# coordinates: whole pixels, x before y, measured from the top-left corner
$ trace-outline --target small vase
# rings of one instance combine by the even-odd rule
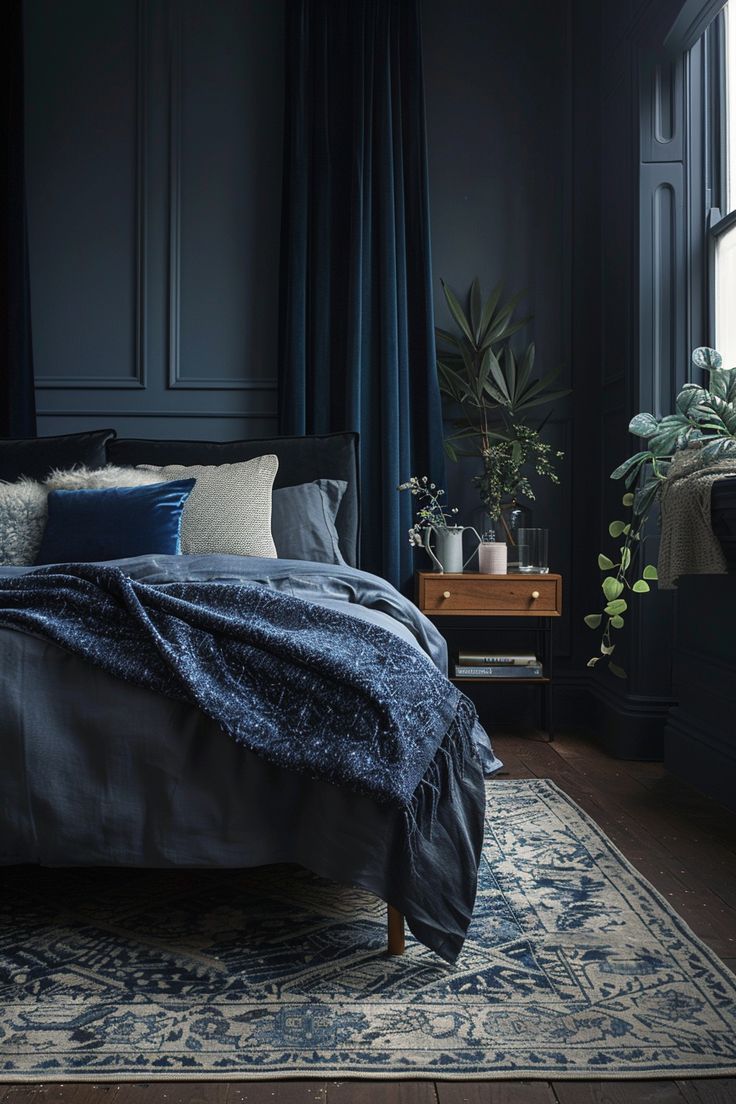
[[[475,548],[466,561],[464,556],[463,545],[463,535],[466,530],[472,532],[480,544],[480,536],[473,527],[453,526],[441,528],[429,524],[424,531],[423,544],[433,563],[433,570],[440,572],[455,573],[461,573],[475,553]],[[430,537],[434,533],[436,544],[436,551],[431,548]]]
[[[518,535],[519,529],[530,526],[531,509],[514,498],[508,502],[502,504],[500,517],[495,520],[495,531],[497,540],[506,542],[508,549],[508,572],[519,572]]]

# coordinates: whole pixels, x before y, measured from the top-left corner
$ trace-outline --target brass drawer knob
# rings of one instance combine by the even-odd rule
[[[537,590],[533,590],[531,596],[532,600],[537,600],[540,596],[540,592]]]
[[[451,593],[448,589],[443,592],[443,596],[445,599],[449,599],[451,595]]]

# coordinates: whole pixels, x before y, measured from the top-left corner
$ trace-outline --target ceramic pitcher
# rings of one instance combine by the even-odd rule
[[[463,571],[475,553],[475,547],[466,561],[463,555],[463,533],[468,530],[474,534],[479,544],[481,539],[474,527],[451,526],[440,528],[430,525],[425,528],[423,541],[425,549],[433,562],[433,570],[445,573],[459,573]],[[432,549],[430,542],[430,536],[433,531],[436,541],[436,551]]]

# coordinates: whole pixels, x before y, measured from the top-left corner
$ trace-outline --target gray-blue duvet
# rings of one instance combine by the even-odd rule
[[[333,743],[340,740],[339,723],[324,730],[330,769],[318,774],[306,753],[307,733],[292,729],[301,754],[273,756],[251,736],[263,730],[259,700],[241,695],[240,743],[190,703],[152,692],[167,689],[149,680],[147,687],[127,684],[89,660],[44,638],[48,630],[42,619],[25,632],[0,629],[0,861],[81,864],[248,866],[269,862],[298,862],[329,878],[364,886],[403,910],[416,936],[451,961],[457,956],[472,910],[483,813],[482,773],[476,760],[467,759],[462,780],[455,776],[437,795],[435,821],[416,833],[413,855],[406,845],[405,805],[340,770]],[[427,723],[422,756],[439,744],[453,705],[440,705],[441,683],[425,655],[441,668],[445,660],[443,640],[417,610],[380,579],[344,566],[209,556],[205,557],[141,557],[114,565],[123,571],[122,590],[179,601],[193,595],[249,596],[278,620],[303,614],[311,626],[322,624],[342,633],[358,620],[354,635],[412,667],[426,670],[429,705],[434,692],[438,724]],[[35,575],[0,588],[16,596],[26,591],[29,610],[34,605],[31,593],[43,576]],[[116,645],[104,588],[97,601],[108,629],[105,648],[114,653]],[[477,725],[474,735],[486,768],[492,766],[487,739]],[[410,782],[401,776],[407,760],[395,757],[395,795]],[[291,683],[295,670],[286,655],[275,679]],[[380,711],[400,689],[398,681],[375,699]],[[107,565],[95,571],[100,578],[122,578]],[[26,574],[23,569],[1,569],[0,579]],[[273,683],[272,654],[260,661]],[[416,748],[421,725],[412,733],[411,748]],[[448,704],[457,693],[446,682]],[[382,780],[391,797],[391,773]],[[211,583],[238,583],[230,589]],[[349,633],[341,643],[350,651]],[[381,677],[366,671],[375,684]]]

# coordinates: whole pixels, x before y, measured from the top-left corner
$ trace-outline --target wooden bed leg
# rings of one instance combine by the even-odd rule
[[[388,904],[387,908],[388,934],[388,954],[392,956],[404,954],[405,948],[404,916],[394,907]]]

